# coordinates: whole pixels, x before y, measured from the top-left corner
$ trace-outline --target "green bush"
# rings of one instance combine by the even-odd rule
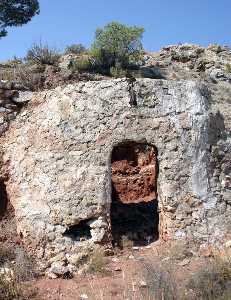
[[[74,71],[91,71],[93,68],[93,64],[89,56],[87,55],[82,55],[80,56],[74,60],[73,59],[71,69]]]
[[[60,54],[54,49],[48,47],[50,46],[46,45],[41,44],[43,43],[37,43],[39,44],[35,44],[29,49],[25,58],[26,62],[31,63],[29,64],[44,65],[54,65],[58,63],[60,56]]]
[[[108,24],[102,29],[98,28],[96,31],[95,36],[95,40],[91,48],[91,54],[96,60],[99,65],[105,68],[116,67],[125,68],[129,66],[130,64],[135,63],[142,57],[143,51],[143,47],[141,41],[142,35],[145,30],[141,27],[134,26],[130,27],[116,22],[112,22]]]
[[[226,72],[231,73],[231,64],[227,63],[225,66]]]
[[[127,71],[121,68],[117,67],[111,67],[110,70],[110,74],[112,77],[119,78],[126,77]]]
[[[74,44],[72,45],[71,45],[67,47],[66,46],[65,53],[66,54],[74,54],[79,55],[84,53],[88,50],[81,44]]]

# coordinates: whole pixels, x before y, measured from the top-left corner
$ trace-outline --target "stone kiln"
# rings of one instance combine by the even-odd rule
[[[146,243],[157,238],[192,238],[204,241],[208,239],[217,240],[224,234],[229,220],[230,207],[225,200],[227,189],[221,182],[225,176],[221,167],[225,152],[222,157],[217,154],[224,134],[224,123],[218,112],[211,112],[209,95],[205,86],[193,82],[140,79],[133,84],[138,106],[130,106],[130,95],[127,81],[119,79],[107,81],[80,83],[35,94],[29,104],[12,123],[4,140],[4,171],[8,197],[15,209],[18,231],[29,249],[45,262],[47,267],[58,261],[70,269],[86,250],[98,243],[106,245],[120,242],[124,235],[138,243]]]

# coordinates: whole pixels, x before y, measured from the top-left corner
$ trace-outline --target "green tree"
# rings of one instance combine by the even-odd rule
[[[95,36],[95,40],[91,48],[92,53],[94,57],[98,60],[101,65],[108,68],[113,67],[119,67],[123,68],[128,66],[130,64],[135,62],[142,56],[143,50],[142,42],[141,41],[144,30],[144,28],[135,26],[128,26],[121,24],[117,22],[112,22],[108,24],[102,29],[98,28],[96,31]]]
[[[39,5],[38,0],[0,0],[0,38],[7,35],[7,31],[6,29],[7,27],[18,26],[25,24],[30,21],[33,16],[39,13]]]
[[[71,45],[66,47],[65,52],[65,54],[74,54],[79,55],[87,52],[87,49],[81,44],[73,44]]]

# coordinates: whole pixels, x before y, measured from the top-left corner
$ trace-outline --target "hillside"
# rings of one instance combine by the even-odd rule
[[[156,53],[145,53],[143,59],[125,69],[115,68],[108,70],[96,68],[89,53],[60,55],[54,63],[32,64],[18,59],[0,64],[0,131],[1,135],[0,206],[0,258],[0,274],[7,271],[13,283],[19,269],[19,283],[29,280],[33,288],[38,288],[38,296],[59,300],[63,293],[64,299],[138,299],[207,299],[206,292],[203,287],[211,283],[208,273],[217,274],[218,278],[208,299],[230,299],[230,274],[231,126],[231,53],[227,47],[212,45],[207,48],[187,44],[165,47]],[[71,279],[70,283],[64,285],[65,279]],[[204,283],[202,288],[196,277]],[[39,278],[37,283],[33,282],[33,278]],[[97,295],[92,291],[98,287]],[[55,280],[49,282],[46,277]],[[205,269],[208,264],[212,269]],[[52,295],[51,288],[56,289]],[[77,296],[73,298],[73,290]]]

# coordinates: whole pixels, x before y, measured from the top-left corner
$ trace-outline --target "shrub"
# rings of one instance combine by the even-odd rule
[[[148,299],[163,300],[177,300],[179,299],[178,295],[177,286],[171,271],[165,268],[164,268],[159,264],[152,261],[145,261],[143,264],[143,271],[146,283],[147,283],[147,292],[146,290],[145,295]]]
[[[167,255],[172,259],[175,260],[182,260],[188,257],[189,257],[193,256],[192,249],[193,245],[192,244],[188,244],[187,241],[183,240],[175,240],[177,241],[173,241],[167,249],[166,254]]]
[[[126,77],[127,71],[121,68],[117,67],[111,67],[110,70],[110,75],[113,77],[117,78]]]
[[[0,274],[0,299],[3,300],[25,300],[38,299],[37,296],[37,289],[33,289],[35,288],[28,286],[30,285],[21,285],[17,280],[17,279],[12,272],[6,272]]]
[[[23,65],[19,66],[14,70],[14,80],[27,89],[31,90],[32,91],[36,91],[42,88],[43,86],[43,81],[44,81],[42,69],[41,71],[33,69],[31,66]]]
[[[143,53],[143,49],[141,41],[142,35],[145,30],[141,27],[134,26],[130,27],[116,22],[112,22],[108,24],[102,29],[99,27],[96,31],[95,36],[95,40],[91,48],[91,52],[93,56],[97,60],[98,64],[106,68],[115,67],[119,67],[126,68],[129,64],[137,62],[141,57]]]
[[[90,255],[89,260],[88,269],[90,273],[101,273],[105,272],[105,266],[106,262],[102,248],[98,247],[93,250],[93,251]]]
[[[231,73],[231,64],[229,63],[228,62],[225,66],[226,72]]]
[[[231,293],[231,258],[230,257],[223,259],[217,258],[208,262],[204,265],[198,271],[193,274],[192,278],[188,281],[187,287],[193,291],[193,295],[192,299],[205,300],[229,300]]]
[[[19,58],[16,56],[12,57],[14,58],[7,60],[8,61],[4,62],[4,66],[11,68],[12,67],[16,67],[18,65],[23,63],[23,60]]]
[[[9,245],[5,244],[0,244],[0,265],[4,264],[6,262],[14,259],[15,258],[15,254],[13,250],[14,249],[11,249]]]
[[[28,255],[23,248],[19,247],[18,246],[15,250],[15,262],[13,266],[12,267],[14,274],[14,275],[18,282],[22,282],[27,281],[33,279],[38,276],[37,266],[35,262],[32,257],[28,256]]]
[[[33,279],[37,276],[37,273],[35,265],[33,261],[26,253],[23,248],[19,247],[13,248],[13,245],[7,244],[9,245],[1,245],[0,250],[0,254],[1,262],[2,266],[0,272],[0,299],[9,300],[24,299],[22,300],[31,299],[35,294],[35,290],[33,289],[30,291],[25,287],[23,282]],[[14,259],[14,263],[12,263],[12,259]]]
[[[66,46],[65,53],[66,54],[74,54],[79,55],[84,53],[88,50],[81,44],[74,44],[72,45],[71,45],[67,47]]]
[[[32,64],[43,65],[54,65],[58,63],[60,56],[60,54],[54,49],[48,47],[50,46],[46,45],[43,45],[40,41],[40,43],[32,45],[32,46],[28,51],[25,59],[28,63]]]
[[[76,59],[72,61],[71,69],[74,71],[91,71],[93,68],[93,64],[89,56],[87,55],[82,55]]]
[[[0,299],[9,300],[18,299],[20,295],[19,287],[16,281],[12,275],[3,273],[4,274],[0,274]]]

